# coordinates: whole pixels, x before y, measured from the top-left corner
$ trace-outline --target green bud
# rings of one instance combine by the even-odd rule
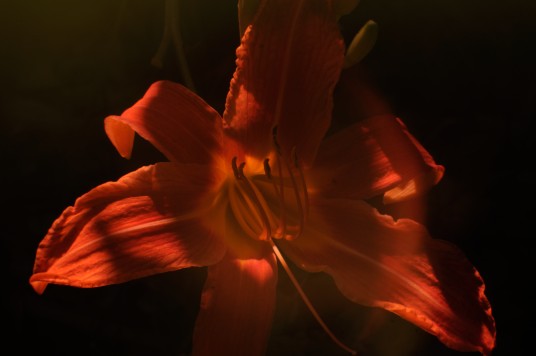
[[[343,68],[347,68],[352,66],[356,64],[362,60],[370,51],[374,45],[376,41],[378,33],[378,26],[375,21],[369,20],[360,30],[356,35],[348,47],[346,54]]]

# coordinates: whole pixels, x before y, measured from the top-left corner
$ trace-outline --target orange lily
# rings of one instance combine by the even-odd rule
[[[237,68],[231,83],[223,117],[196,95],[181,85],[164,80],[153,84],[142,99],[118,116],[105,118],[105,131],[121,155],[130,157],[135,132],[156,146],[170,161],[143,167],[115,181],[102,184],[77,199],[73,207],[68,207],[54,223],[39,246],[30,283],[39,294],[51,283],[87,288],[119,283],[151,275],[196,266],[208,266],[208,275],[201,298],[201,306],[194,333],[193,355],[234,354],[258,355],[264,352],[271,326],[275,303],[278,260],[287,270],[284,255],[306,271],[329,273],[344,296],[359,304],[386,309],[424,329],[455,350],[490,353],[495,343],[495,324],[480,275],[455,246],[430,237],[424,226],[410,219],[395,219],[381,214],[364,200],[382,194],[385,202],[395,202],[420,193],[440,180],[443,170],[397,118],[389,116],[375,117],[355,124],[324,139],[331,120],[332,95],[343,65],[344,47],[329,0],[262,1],[237,50]]]

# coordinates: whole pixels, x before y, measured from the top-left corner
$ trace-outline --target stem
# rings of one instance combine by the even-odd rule
[[[195,92],[195,88],[187,62],[182,39],[179,23],[179,0],[165,0],[165,11],[164,30],[162,39],[156,53],[152,58],[151,63],[158,68],[162,68],[164,57],[171,41],[172,41],[178,58],[180,71],[185,86]]]

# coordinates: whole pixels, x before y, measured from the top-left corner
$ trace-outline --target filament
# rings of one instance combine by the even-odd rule
[[[300,296],[309,310],[325,332],[331,338],[333,342],[346,351],[352,355],[357,355],[357,352],[346,345],[337,338],[325,323],[320,316],[303,290],[300,285],[284,258],[274,241],[270,239],[271,246],[279,262],[280,262]]]
[[[247,218],[243,215],[252,213],[248,211],[240,208],[240,213],[235,213],[234,215],[240,225],[248,236],[258,236],[258,233],[254,231],[254,229],[249,222],[254,220],[251,214]],[[232,191],[229,195],[230,203],[235,206],[240,206],[238,195]],[[238,187],[232,186],[231,189],[239,189]]]
[[[309,202],[307,188],[304,175],[300,167],[296,151],[296,147],[293,147],[291,151],[291,156],[294,161],[294,166],[298,172],[301,185],[301,190],[299,189],[293,169],[282,151],[281,147],[278,142],[277,136],[278,132],[278,126],[274,126],[272,129],[272,139],[278,158],[279,189],[278,190],[273,181],[274,189],[277,195],[279,192],[281,209],[280,228],[282,232],[282,236],[289,240],[295,239],[301,235],[304,228],[306,217],[308,216]],[[285,184],[283,178],[281,161],[283,161],[291,182],[292,189],[293,189],[298,212],[299,219],[298,226],[287,226],[286,221],[286,215],[284,191]],[[265,159],[265,171],[267,176],[271,181],[271,170],[267,169],[268,162]],[[287,227],[291,229],[293,233],[287,234]]]
[[[233,157],[231,164],[237,183],[232,185],[229,196],[231,205],[236,207],[235,216],[239,224],[249,236],[259,237],[251,223],[261,221],[262,229],[260,240],[269,242],[279,262],[286,272],[301,298],[315,319],[333,342],[341,348],[352,355],[357,355],[356,351],[347,346],[336,337],[320,316],[303,290],[273,239],[281,237],[291,240],[301,235],[305,222],[304,204],[308,209],[308,197],[306,183],[294,148],[292,152],[294,167],[280,154],[277,160],[278,181],[273,177],[268,158],[263,161],[265,174],[272,184],[275,194],[279,197],[280,209],[280,217],[277,236],[272,235],[272,228],[268,213],[271,212],[267,203],[260,192],[244,173],[245,161],[237,166],[237,157]],[[286,223],[287,215],[284,192],[285,188],[285,180],[283,176],[283,164],[285,165],[295,197],[298,211],[299,219],[298,232],[294,235],[285,235],[288,227]],[[293,169],[298,170],[299,184],[297,181]],[[291,226],[293,231],[296,226]]]
[[[270,239],[272,235],[271,230],[271,226],[270,221],[266,213],[267,206],[266,208],[259,198],[255,189],[243,171],[246,162],[243,162],[237,167],[236,163],[237,159],[235,156],[232,160],[232,167],[234,174],[238,181],[242,182],[244,190],[244,195],[248,197],[251,201],[256,209],[259,215],[262,222],[263,228],[263,233],[260,239],[262,240],[266,240]]]
[[[309,214],[309,200],[308,191],[304,174],[299,163],[299,162],[295,147],[292,151],[292,154],[294,158],[294,163],[295,167],[298,171],[300,180],[302,187],[303,196],[305,209],[305,217],[306,219]]]

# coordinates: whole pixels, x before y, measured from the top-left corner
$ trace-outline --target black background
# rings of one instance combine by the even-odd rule
[[[105,136],[102,121],[108,114],[118,114],[139,99],[151,83],[161,78],[182,82],[174,51],[170,49],[161,69],[150,64],[163,33],[164,1],[60,0],[3,1],[0,5],[0,96],[3,208],[1,257],[4,280],[4,348],[53,355],[187,355],[205,270],[201,268],[164,274],[116,286],[85,290],[51,285],[41,297],[34,293],[28,283],[37,246],[54,219],[76,198],[93,187],[163,158],[150,145],[138,138],[131,161],[121,159]],[[434,236],[458,244],[483,276],[498,328],[496,356],[530,354],[534,327],[532,225],[534,148],[532,122],[536,117],[536,78],[535,73],[536,1],[463,0],[363,0],[355,11],[341,20],[344,35],[350,38],[369,18],[379,23],[379,41],[360,66],[394,112],[404,120],[412,132],[447,170],[443,181],[429,193],[427,223]],[[337,335],[366,355],[457,355],[420,330],[394,316],[356,306],[340,296],[328,277],[297,272],[303,287]],[[235,1],[181,1],[181,23],[186,53],[198,93],[221,113],[234,65],[234,51],[239,42]],[[282,272],[274,328],[268,351],[269,355],[343,355],[319,329]]]

